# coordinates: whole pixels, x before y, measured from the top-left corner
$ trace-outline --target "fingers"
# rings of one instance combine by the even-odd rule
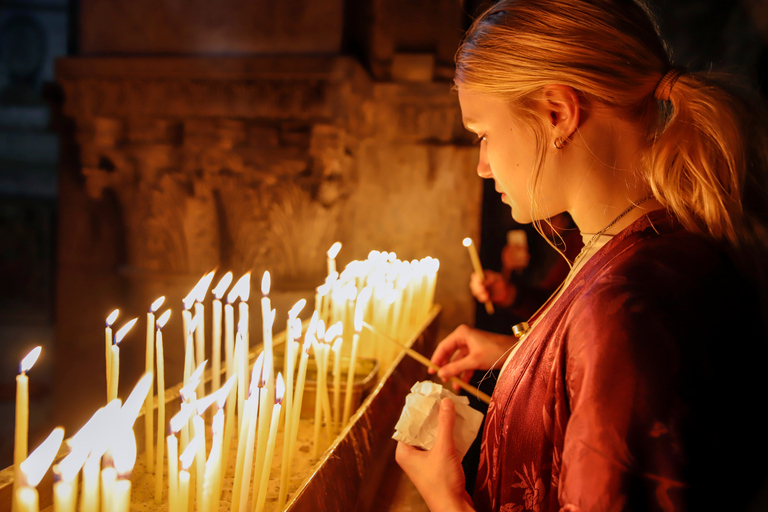
[[[489,296],[484,280],[476,273],[472,273],[470,280],[470,290],[474,297],[480,302],[485,302],[489,300]]]
[[[455,360],[442,366],[442,367],[437,373],[440,378],[444,381],[446,381],[452,377],[461,375],[466,372],[471,374],[477,367],[475,360],[470,354],[466,356]],[[462,379],[466,381],[469,379]]]
[[[440,409],[438,419],[438,428],[435,446],[432,449],[443,451],[450,451],[455,450],[455,443],[453,435],[455,420],[455,406],[450,398],[443,398],[440,404]]]
[[[466,347],[466,339],[471,329],[465,325],[460,325],[440,342],[436,348],[430,360],[438,366],[442,366],[451,360],[456,352]],[[434,370],[430,369],[429,372],[434,375]]]

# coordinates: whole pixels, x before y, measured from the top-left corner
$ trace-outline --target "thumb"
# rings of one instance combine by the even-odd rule
[[[450,398],[443,398],[440,404],[440,408],[438,420],[438,425],[437,438],[435,446],[442,450],[450,449],[455,451],[455,442],[453,436],[456,412],[454,404]]]

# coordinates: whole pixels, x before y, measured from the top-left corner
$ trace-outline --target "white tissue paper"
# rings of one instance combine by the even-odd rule
[[[411,393],[406,398],[406,404],[395,427],[395,432],[392,437],[409,445],[428,450],[434,446],[437,433],[439,408],[441,400],[446,397],[451,399],[455,405],[456,417],[454,428],[454,439],[459,456],[463,458],[469,448],[476,437],[485,415],[469,406],[469,398],[462,396],[458,396],[439,384],[429,381],[417,382],[411,389]]]

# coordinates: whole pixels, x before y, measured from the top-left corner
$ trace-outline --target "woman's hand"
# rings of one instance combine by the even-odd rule
[[[517,288],[506,280],[500,273],[488,270],[483,270],[484,276],[484,280],[476,273],[472,273],[470,280],[470,289],[472,294],[479,302],[484,303],[490,301],[494,304],[503,307],[508,307],[512,305],[516,299],[517,295]]]
[[[504,360],[503,355],[512,347],[517,340],[513,337],[491,333],[461,325],[439,343],[432,356],[431,361],[442,369],[437,374],[444,382],[454,376],[459,376],[464,382],[469,382],[473,372],[478,369],[485,370],[502,367]],[[428,369],[429,373],[434,374],[436,370]],[[458,386],[453,387],[458,391]]]
[[[441,400],[436,441],[432,449],[425,451],[398,441],[396,453],[396,461],[412,481],[432,512],[466,511],[473,510],[472,501],[465,489],[465,478],[460,458],[456,450],[453,434],[455,419],[455,409],[451,400],[447,398]]]

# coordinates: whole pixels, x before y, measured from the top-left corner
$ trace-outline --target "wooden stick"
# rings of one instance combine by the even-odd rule
[[[367,322],[363,322],[363,326],[370,331],[391,342],[397,345],[406,352],[409,356],[428,368],[438,371],[442,368],[433,363],[426,357],[416,351],[385,335],[379,332]],[[485,403],[490,403],[491,397],[462,380],[454,376],[449,379],[450,383],[455,384]]]

